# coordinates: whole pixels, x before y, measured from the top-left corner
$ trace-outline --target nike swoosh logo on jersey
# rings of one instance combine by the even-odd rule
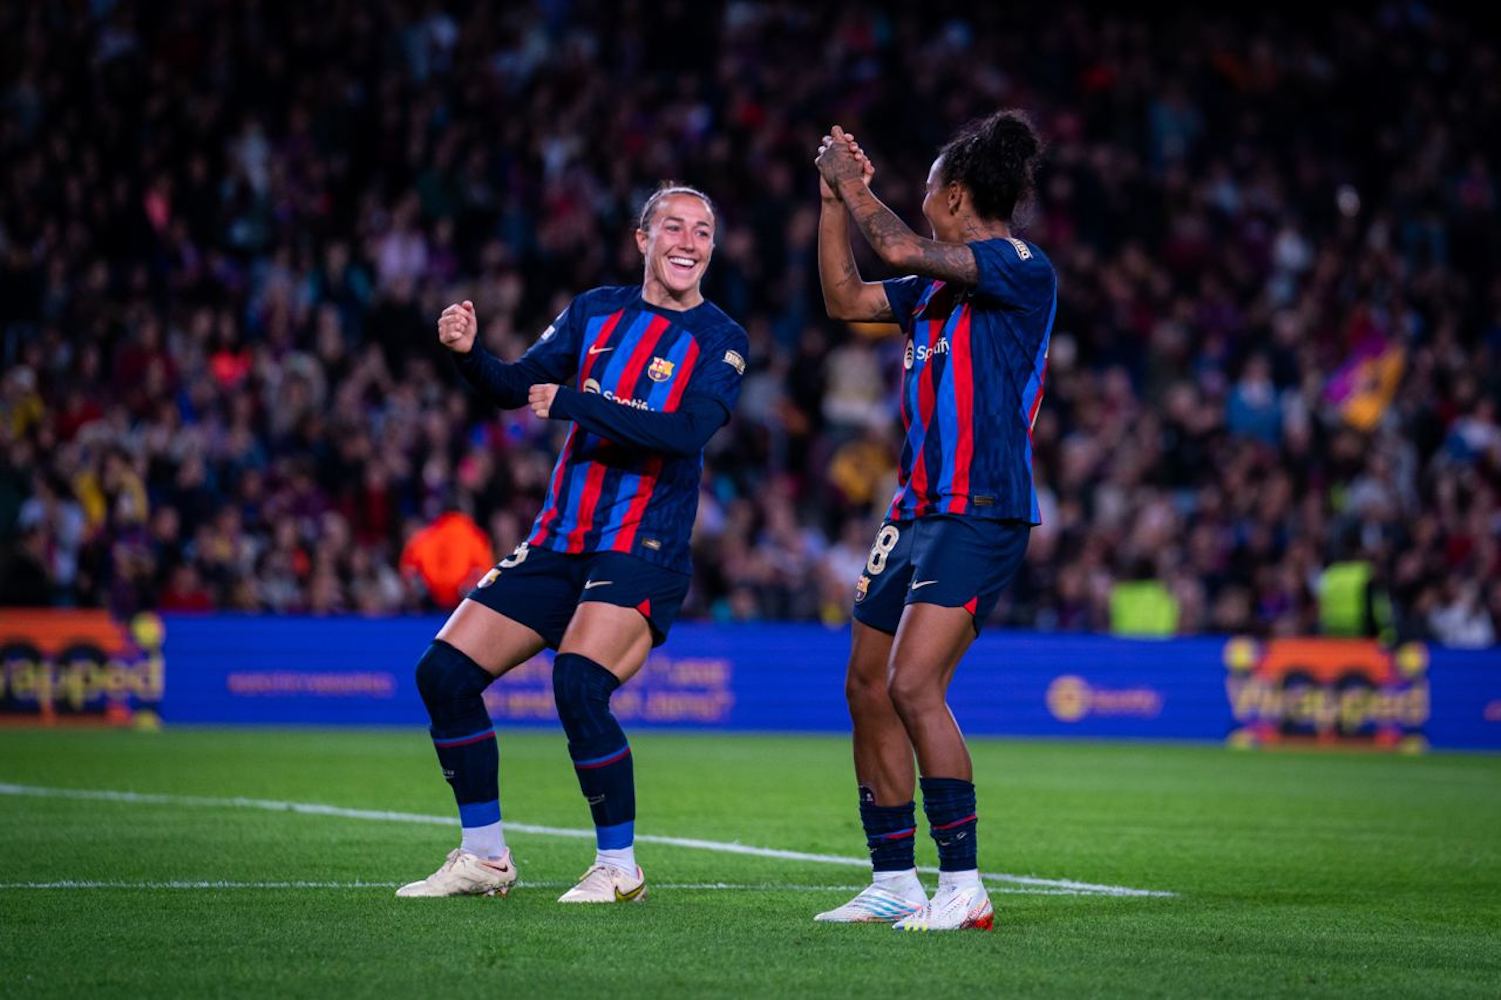
[[[588,352],[590,356],[593,356],[615,350],[613,347],[605,347],[591,346]]]
[[[613,581],[588,581],[584,586],[584,590],[592,589],[596,587],[613,584]]]
[[[921,588],[938,582],[935,578],[934,580],[920,581],[914,581],[909,589],[916,590]]]

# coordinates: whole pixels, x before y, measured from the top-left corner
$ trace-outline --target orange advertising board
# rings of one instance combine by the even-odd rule
[[[0,609],[0,721],[51,724],[67,722],[120,724],[153,720],[164,693],[163,626],[159,616],[146,612],[123,624],[101,610],[45,609]]]
[[[1372,640],[1316,639],[1276,639],[1261,643],[1245,639],[1232,640],[1225,646],[1226,689],[1234,721],[1231,742],[1242,745],[1292,745],[1415,750],[1425,746],[1423,731],[1431,712],[1427,649],[1417,643],[1389,649]]]

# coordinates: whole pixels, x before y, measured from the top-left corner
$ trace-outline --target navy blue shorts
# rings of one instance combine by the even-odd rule
[[[1031,526],[1025,522],[992,520],[953,515],[933,515],[882,524],[863,572],[856,584],[853,617],[863,624],[894,635],[906,604],[922,603],[970,610],[977,633],[1019,568],[1026,551]]]
[[[551,649],[557,650],[578,605],[590,601],[637,609],[649,623],[654,647],[664,642],[686,596],[691,577],[622,552],[567,554],[523,544],[482,578],[468,598],[536,631]]]

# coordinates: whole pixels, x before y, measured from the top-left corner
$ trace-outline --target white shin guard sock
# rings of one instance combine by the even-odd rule
[[[951,889],[973,887],[982,885],[977,868],[972,870],[947,872],[941,871],[939,875],[939,889]]]
[[[506,845],[501,821],[483,826],[462,828],[461,849],[485,859],[498,859],[506,852]]]
[[[915,900],[919,898],[926,899],[926,893],[919,879],[915,868],[905,870],[873,872],[873,883],[880,888],[906,898]]]
[[[597,849],[595,864],[604,865],[621,871],[634,876],[637,869],[633,845],[617,849]]]

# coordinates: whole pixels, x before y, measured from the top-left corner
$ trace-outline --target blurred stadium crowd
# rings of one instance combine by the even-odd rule
[[[381,613],[430,607],[434,597],[401,559],[413,535],[447,509],[473,517],[495,554],[521,541],[540,501],[560,429],[471,398],[434,339],[435,316],[448,301],[473,298],[491,350],[514,359],[572,295],[597,284],[639,281],[632,215],[660,177],[703,185],[718,201],[722,228],[706,291],[750,330],[754,355],[736,424],[711,444],[696,542],[698,575],[687,613],[723,619],[841,619],[893,483],[901,344],[826,320],[817,286],[815,145],[828,124],[844,123],[875,159],[875,190],[913,222],[932,152],[963,119],[1004,105],[1029,108],[1051,145],[1028,232],[1060,269],[1061,297],[1035,451],[1044,515],[1021,579],[996,619],[1054,631],[1108,629],[1112,590],[1128,580],[1155,580],[1173,602],[1177,632],[1315,633],[1325,567],[1358,560],[1389,604],[1394,634],[1473,646],[1493,642],[1501,616],[1501,232],[1495,127],[1501,120],[1501,68],[1495,36],[1426,5],[1149,19],[1065,3],[1043,21],[942,2],[871,9],[774,2],[489,5],[481,3],[153,4],[101,1],[89,4],[18,4],[0,10],[0,603]]]

